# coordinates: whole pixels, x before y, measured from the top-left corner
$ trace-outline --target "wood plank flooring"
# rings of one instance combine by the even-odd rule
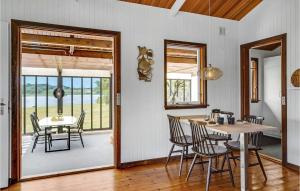
[[[203,171],[198,164],[195,167],[189,182],[185,183],[185,177],[187,173],[189,165],[191,161],[185,162],[182,177],[178,177],[178,161],[173,160],[166,169],[162,163],[134,167],[120,170],[112,169],[94,172],[64,176],[46,179],[23,182],[10,187],[3,191],[138,191],[167,190],[182,191],[205,190],[206,174],[206,169]],[[259,166],[251,167],[249,171],[250,187],[251,190],[280,191],[300,191],[299,177],[299,173],[287,169],[278,164],[267,160],[263,160],[264,165],[269,181],[265,182]],[[210,190],[225,191],[231,191],[240,190],[239,185],[239,168],[232,163],[234,169],[235,187],[232,188],[228,173],[218,174],[213,174],[212,176]]]

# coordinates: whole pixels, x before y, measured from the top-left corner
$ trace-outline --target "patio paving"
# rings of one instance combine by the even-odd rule
[[[112,131],[108,131],[104,132],[99,132],[89,133],[83,134],[83,138],[85,147],[83,148],[80,141],[71,141],[71,150],[58,152],[45,153],[44,148],[44,144],[38,144],[33,153],[31,152],[33,141],[31,136],[23,136],[22,143],[22,178],[27,177],[43,175],[74,170],[90,168],[104,166],[109,166],[113,165],[113,144],[111,144],[111,139]],[[53,147],[54,149],[66,147],[66,141],[53,141]]]

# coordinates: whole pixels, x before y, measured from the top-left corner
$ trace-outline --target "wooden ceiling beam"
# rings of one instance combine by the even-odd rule
[[[181,57],[179,56],[184,57],[186,56],[191,57],[197,57],[197,51],[195,50],[180,49],[174,48],[167,48],[167,55],[170,56],[177,56]]]
[[[181,57],[177,57],[167,56],[167,63],[175,63],[190,64],[197,64],[197,58],[193,58]]]
[[[71,38],[67,37],[49,36],[43,35],[29,34],[23,33],[21,37],[22,44],[23,43],[27,43],[46,44],[58,45],[69,46],[88,47],[91,47],[105,49],[112,49],[112,41],[102,40],[98,40],[79,38]]]
[[[23,47],[22,49],[22,53],[37,54],[46,55],[63,56],[82,57],[96,58],[107,59],[112,59],[113,57],[112,53],[108,52],[89,51],[81,50],[75,50],[73,54],[72,55],[68,52],[70,51],[63,50],[47,49],[29,48]]]

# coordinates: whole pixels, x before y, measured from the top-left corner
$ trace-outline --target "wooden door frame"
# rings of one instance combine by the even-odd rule
[[[10,164],[11,174],[9,181],[10,184],[16,183],[21,180],[21,138],[22,134],[21,129],[21,87],[20,83],[21,67],[21,41],[20,36],[22,28],[58,31],[72,32],[72,31],[83,34],[97,35],[113,37],[114,41],[114,89],[114,94],[113,99],[115,99],[117,94],[121,94],[121,33],[116,31],[111,31],[95,29],[77,27],[60,25],[41,23],[27,21],[15,20],[11,20],[11,48],[12,52],[11,65],[11,126],[11,166]],[[114,102],[114,113],[113,120],[114,128],[113,126],[114,134],[114,168],[121,168],[121,106]],[[81,172],[85,171],[78,171]]]
[[[282,165],[288,167],[293,168],[293,165],[287,162],[287,73],[286,75],[287,69],[287,33],[280,35],[248,43],[240,45],[240,53],[241,85],[241,119],[245,116],[250,114],[250,87],[249,82],[250,78],[249,71],[250,49],[255,47],[259,47],[259,46],[277,43],[281,42],[281,82],[282,82],[281,86],[281,90],[282,96],[285,96],[286,100],[286,105],[281,105],[282,115],[282,142],[281,140],[282,148]]]

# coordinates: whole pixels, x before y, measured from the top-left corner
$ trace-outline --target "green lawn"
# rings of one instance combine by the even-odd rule
[[[87,129],[91,129],[91,125],[93,124],[93,129],[100,129],[100,103],[95,103],[92,105],[93,107],[93,122],[92,124],[91,116],[91,104],[85,104],[83,105],[83,109],[86,113],[86,117],[84,123],[84,129],[89,130]],[[102,104],[102,129],[109,128],[110,126],[110,119],[109,104],[108,104],[104,102]],[[29,133],[33,132],[32,124],[31,123],[30,118],[30,114],[34,112],[35,109],[33,107],[31,108],[26,108],[26,133]],[[46,107],[37,107],[37,112],[39,119],[46,117]],[[73,107],[74,115],[77,119],[80,115],[81,111],[81,104],[74,104]],[[57,107],[55,106],[49,106],[48,110],[49,114],[49,117],[56,116],[57,114]],[[71,114],[71,106],[70,104],[68,105],[64,105],[64,115],[66,116],[70,116]],[[23,113],[22,114],[22,124],[24,124],[24,117]],[[25,112],[23,107],[21,112]]]

